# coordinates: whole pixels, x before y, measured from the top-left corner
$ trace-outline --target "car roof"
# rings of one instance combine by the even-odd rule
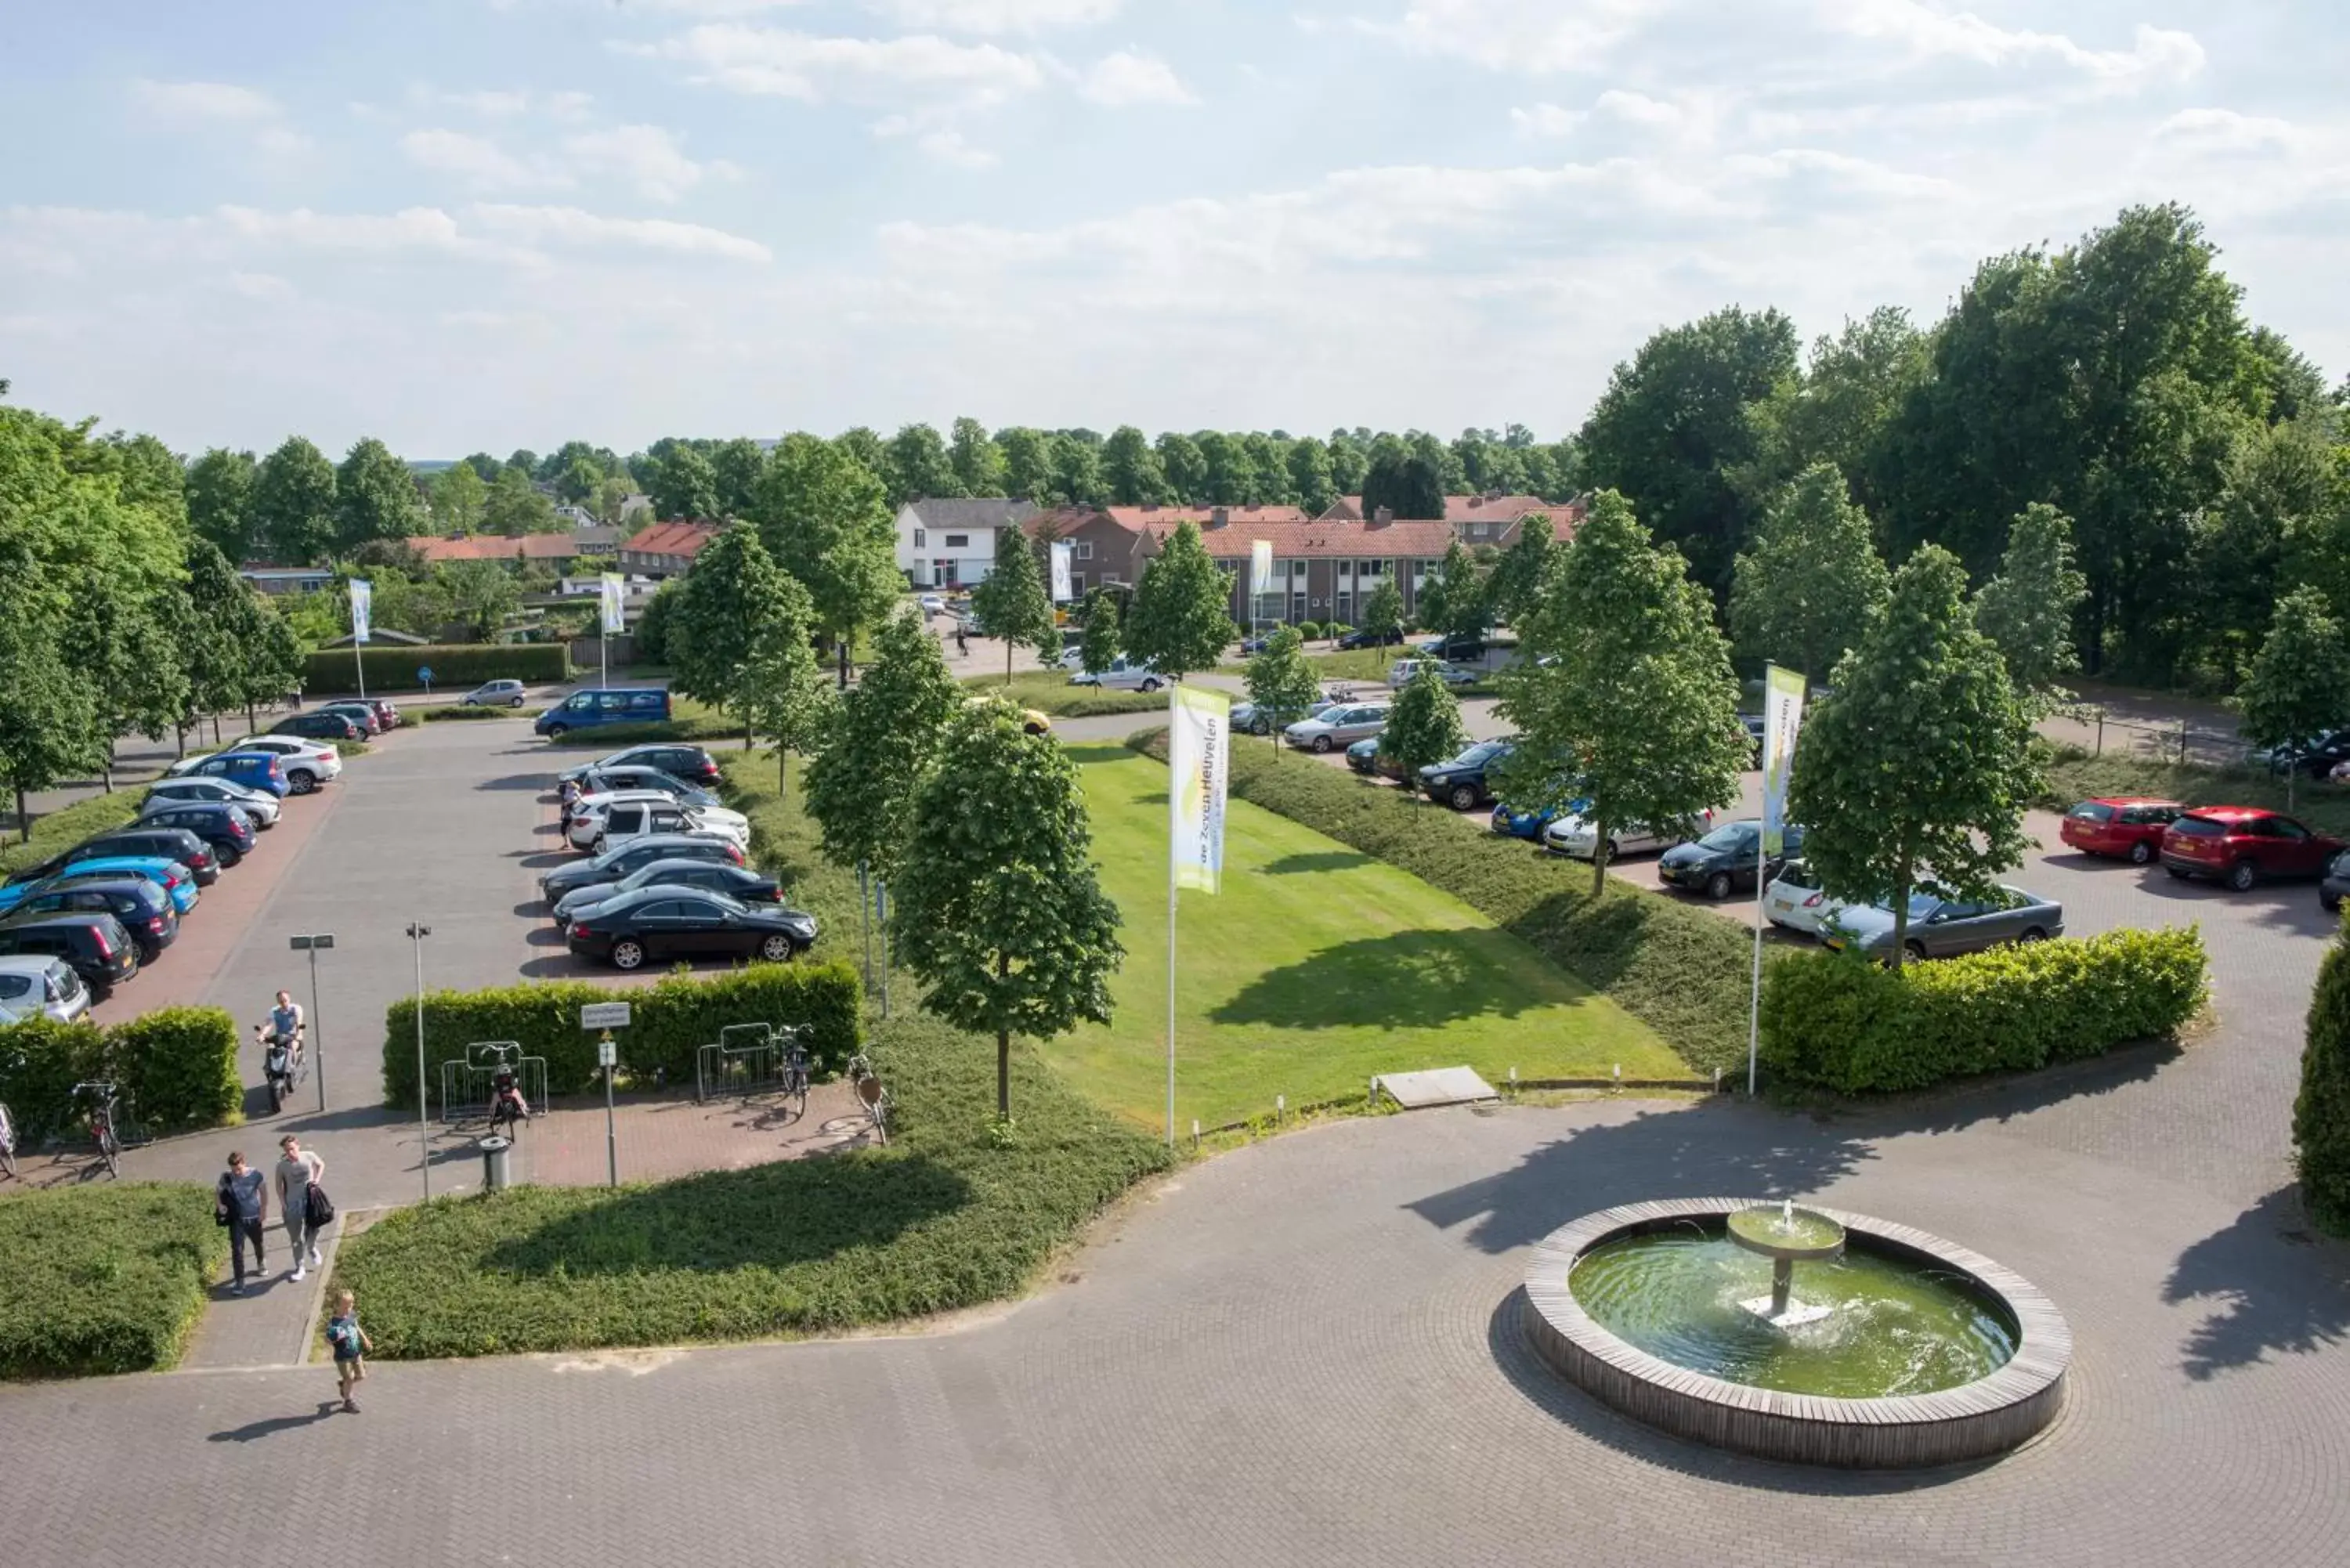
[[[2129,795],[2126,796],[2091,797],[2082,803],[2104,805],[2117,808],[2152,805],[2160,806],[2179,806],[2183,803],[2166,797]]]
[[[2191,808],[2187,812],[2188,815],[2226,823],[2239,823],[2257,820],[2283,815],[2266,808],[2228,805],[2202,805]]]
[[[10,955],[0,955],[0,971],[17,973],[46,973],[51,966],[64,962],[54,955],[35,954]]]

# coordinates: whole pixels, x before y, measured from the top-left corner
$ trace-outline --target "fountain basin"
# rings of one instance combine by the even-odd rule
[[[1732,1259],[1738,1247],[1778,1259],[1776,1251],[1749,1247],[1732,1221],[1761,1206],[1750,1199],[1699,1199],[1631,1204],[1584,1216],[1537,1243],[1526,1279],[1525,1328],[1535,1350],[1558,1373],[1623,1413],[1677,1435],[1770,1459],[1849,1468],[1910,1468],[1981,1459],[2013,1448],[2043,1428],[2061,1408],[2071,1349],[2070,1332],[2051,1302],[2028,1282],[1987,1258],[1926,1232],[1870,1217],[1816,1208],[1797,1212],[1844,1231],[1847,1265],[1814,1262],[1806,1270],[1908,1274],[1963,1296],[1980,1308],[1979,1341],[1946,1365],[1895,1366],[1893,1386],[1923,1389],[1866,1397],[1807,1390],[1841,1385],[1806,1381],[1800,1366],[1783,1376],[1759,1358],[1729,1355],[1709,1360],[1618,1315],[1617,1321],[1682,1362],[1652,1353],[1614,1332],[1585,1307],[1572,1282],[1577,1264],[1694,1232]],[[1801,1363],[1802,1336],[1843,1331],[1845,1324],[1811,1325],[1787,1327],[1791,1365]],[[1755,1221],[1767,1232],[1781,1213],[1773,1204]],[[1951,1334],[1965,1339],[1966,1314],[1953,1312]],[[1763,1386],[1776,1376],[1794,1386]]]

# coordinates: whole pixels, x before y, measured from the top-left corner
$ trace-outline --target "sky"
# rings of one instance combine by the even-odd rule
[[[2256,321],[2278,328],[2336,379],[2350,369],[2350,323],[2340,306],[2350,232],[2350,5],[2281,0],[87,0],[13,10],[0,58],[0,369],[16,403],[159,434],[178,448],[269,447],[298,432],[335,453],[369,433],[419,459],[587,440],[627,452],[664,435],[762,436],[975,416],[991,425],[1257,429],[1528,427],[1565,435],[1648,332],[1731,303],[1787,309],[1808,339],[1888,302],[1935,319],[1985,255],[2074,238],[2133,202],[2179,199],[2199,211]]]

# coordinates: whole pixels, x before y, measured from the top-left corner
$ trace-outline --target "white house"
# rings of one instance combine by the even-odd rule
[[[900,508],[896,520],[896,560],[913,586],[920,588],[969,587],[983,579],[993,568],[999,532],[1016,528],[1039,510],[1031,501],[1001,498],[916,500]]]

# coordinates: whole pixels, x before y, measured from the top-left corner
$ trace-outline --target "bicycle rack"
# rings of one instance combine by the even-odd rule
[[[518,1085],[535,1117],[545,1111],[547,1099],[547,1072],[546,1057],[524,1054],[519,1042],[494,1041],[469,1043],[464,1058],[444,1061],[441,1068],[441,1122],[452,1129],[470,1122],[488,1120],[495,1076],[500,1067],[513,1067]]]
[[[696,1101],[702,1104],[721,1095],[750,1096],[780,1091],[784,1085],[792,1034],[779,1032],[770,1023],[754,1023],[722,1026],[718,1041],[698,1046],[696,1059]]]

